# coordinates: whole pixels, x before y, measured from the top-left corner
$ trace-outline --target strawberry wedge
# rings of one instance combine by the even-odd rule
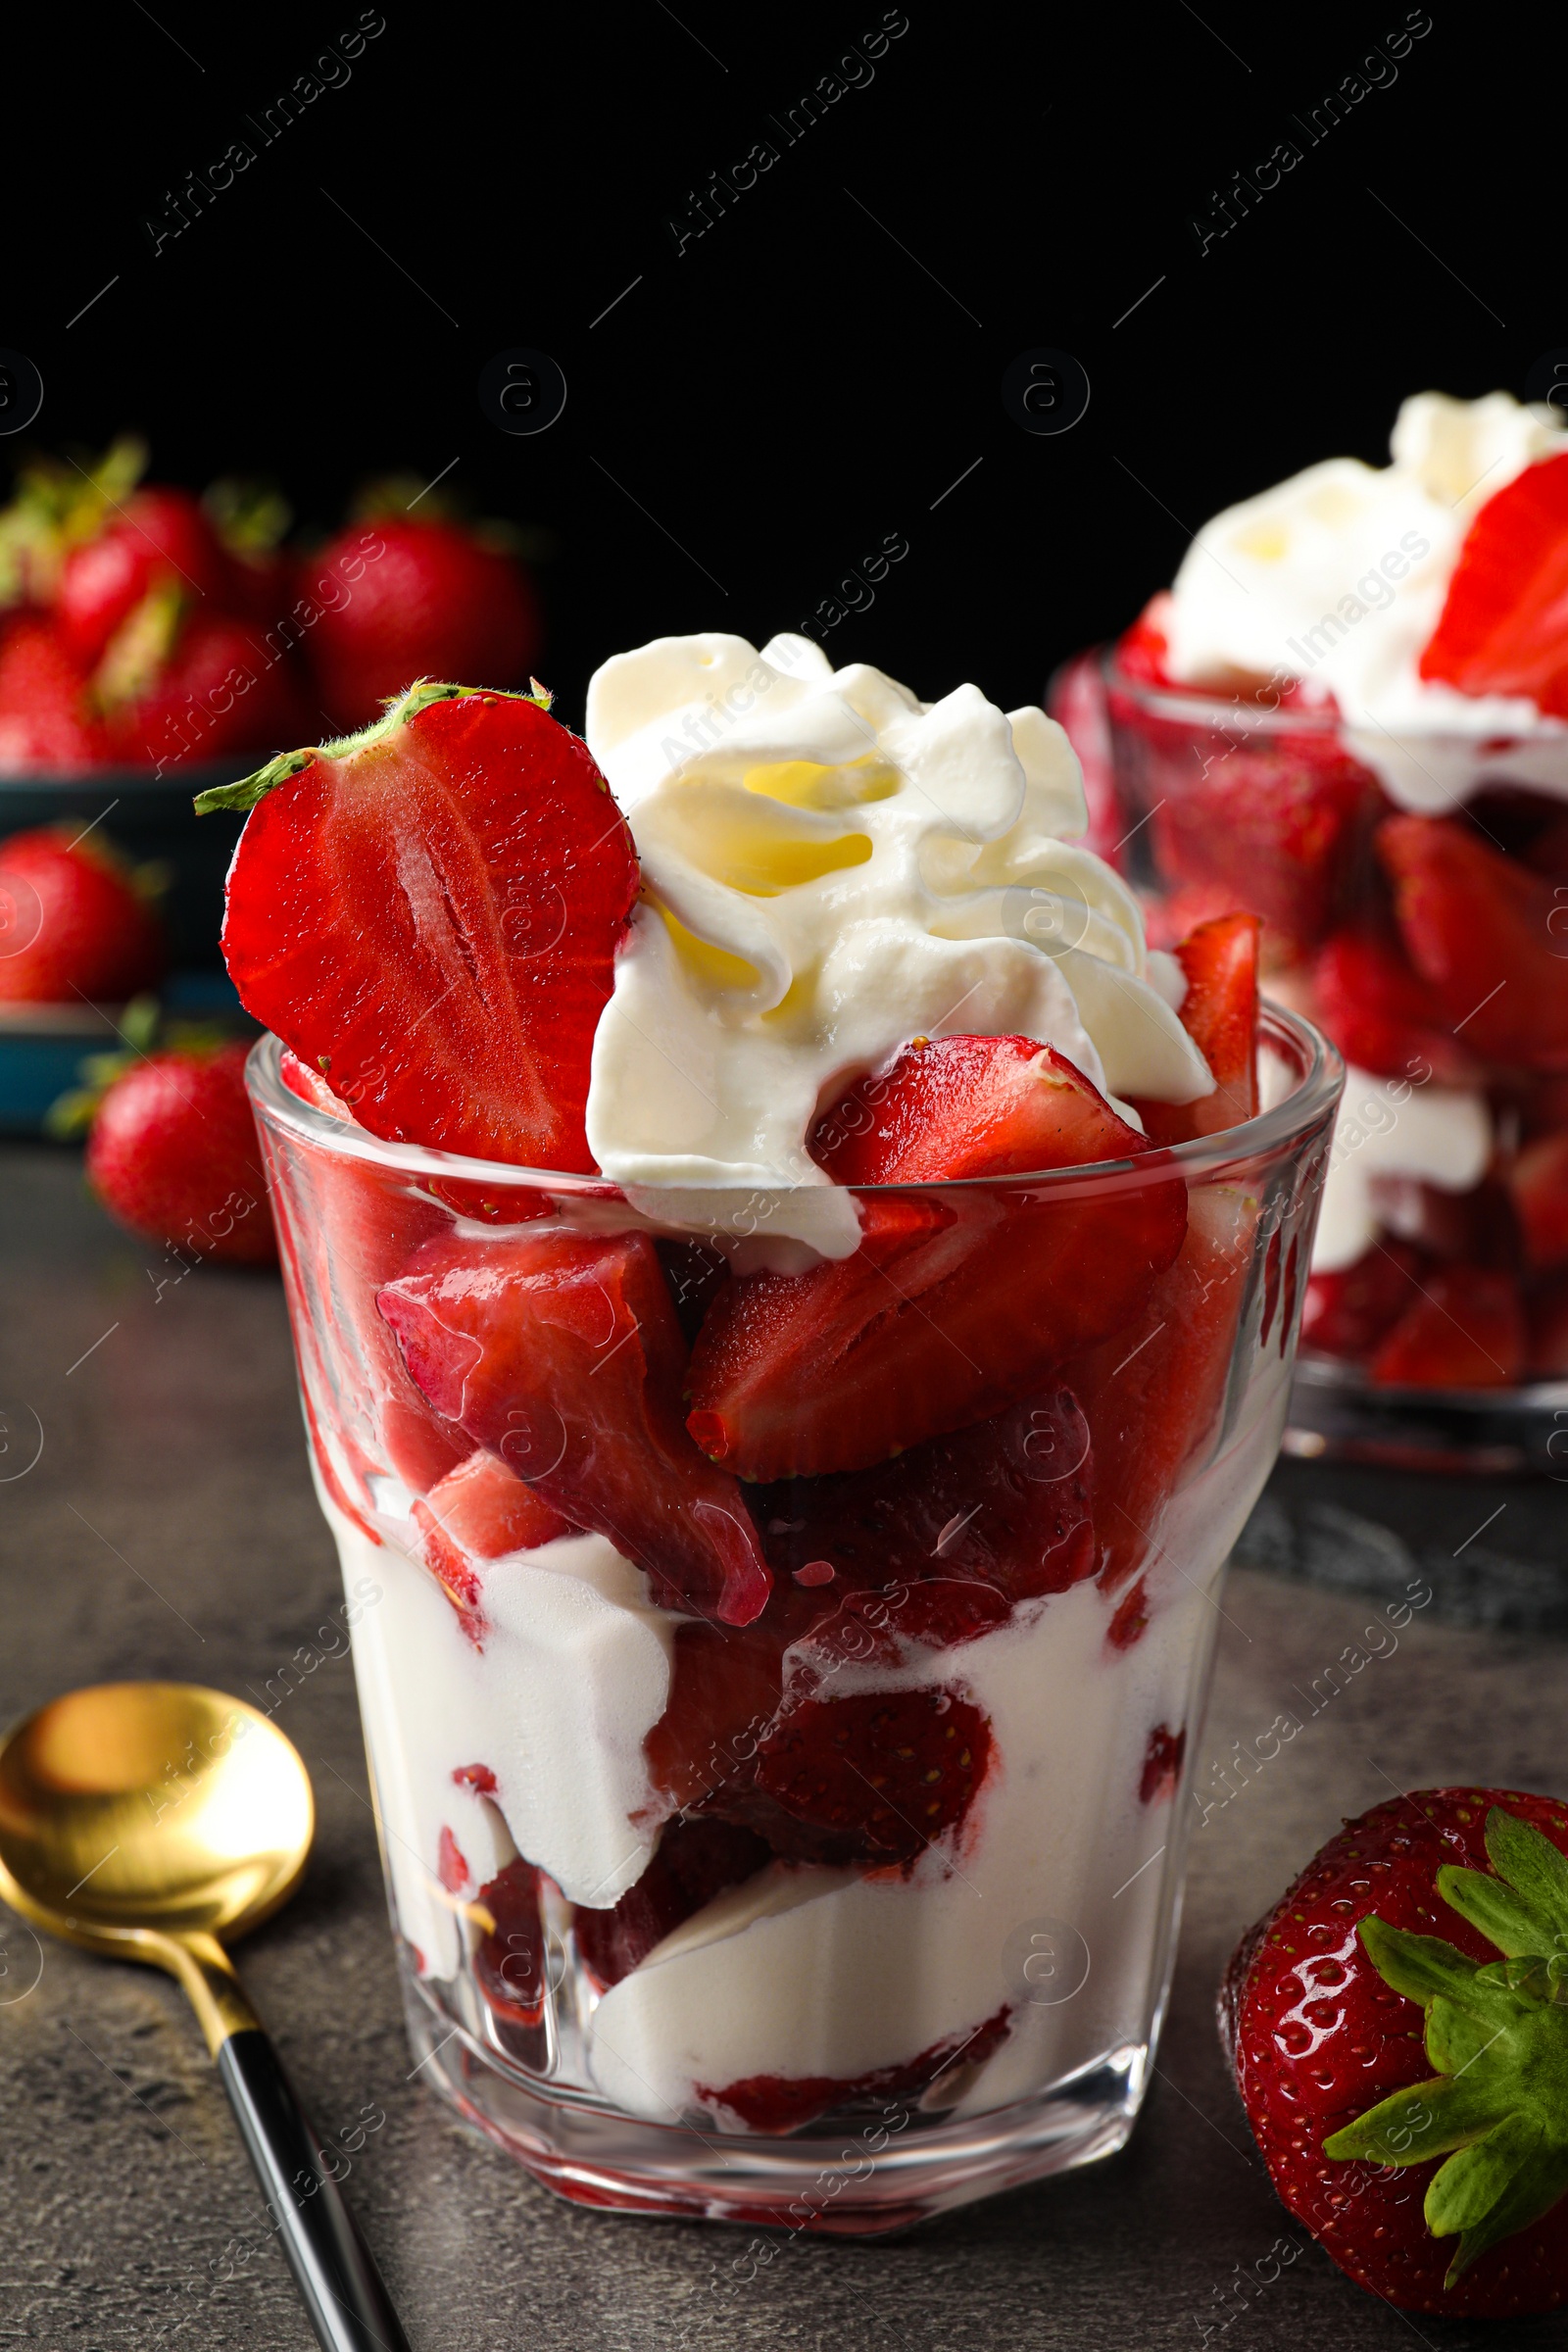
[[[318,1071],[372,1134],[486,1158],[589,1173],[584,1118],[593,1032],[612,986],[612,964],[639,885],[632,839],[585,747],[532,699],[420,681],[362,735],[278,758],[243,783],[202,794],[196,808],[250,810],[228,878],[222,952],[245,1007]]]
[[[1398,926],[1409,960],[1426,981],[1465,1047],[1497,1062],[1540,1072],[1568,1071],[1568,957],[1559,953],[1562,904],[1555,885],[1494,850],[1465,823],[1448,818],[1402,815],[1384,820],[1376,836],[1377,853],[1394,886]]]
[[[1439,623],[1422,656],[1419,672],[1424,679],[1442,681],[1468,695],[1513,695],[1531,698],[1544,712],[1568,716],[1568,455],[1528,466],[1480,509],[1461,548]]]
[[[689,1429],[704,1451],[748,1479],[765,1480],[865,1468],[906,1447],[986,1418],[1042,1386],[1056,1363],[1125,1324],[1180,1249],[1188,1215],[1185,1185],[1178,1176],[1103,1197],[1060,1200],[985,1188],[941,1202],[915,1195],[861,1199],[862,1242],[855,1256],[796,1275],[758,1272],[723,1286],[709,1312],[691,1360]],[[1029,1039],[953,1037],[908,1047],[884,1073],[860,1082],[819,1125],[812,1151],[831,1176],[851,1185],[921,1185],[943,1179],[993,1178],[1139,1157],[1152,1148],[1064,1057]]]
[[[656,1250],[648,1237],[634,1234],[596,1239],[555,1232],[483,1242],[442,1238],[427,1244],[376,1299],[416,1387],[438,1413],[502,1461],[571,1525],[599,1533],[648,1572],[658,1603],[739,1625],[750,1624],[767,1604],[770,1577],[735,1480],[704,1457],[681,1427],[680,1398],[688,1354]]]
[[[1222,1131],[1255,1116],[1259,1101],[1256,1054],[1259,920],[1240,911],[1200,924],[1174,951],[1189,986],[1178,1016],[1207,1061],[1215,1082],[1214,1093],[1184,1104],[1139,1100],[1136,1104],[1152,1143],[1171,1145]]]

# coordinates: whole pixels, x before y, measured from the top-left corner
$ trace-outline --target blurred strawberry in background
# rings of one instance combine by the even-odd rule
[[[321,611],[303,647],[321,700],[334,724],[351,731],[378,717],[382,705],[421,675],[503,688],[524,684],[538,659],[541,631],[534,588],[517,556],[515,535],[499,524],[469,525],[412,478],[398,476],[369,486],[356,503],[355,519],[301,568],[301,585]],[[344,572],[358,566],[354,585],[345,593]]]
[[[123,1003],[161,978],[167,959],[164,932],[153,903],[162,877],[153,869],[132,867],[96,835],[74,836],[73,826],[32,828],[0,841],[0,1004],[95,1002]]]
[[[89,1186],[116,1220],[135,1234],[188,1255],[243,1264],[275,1263],[276,1244],[257,1134],[243,1076],[250,1041],[225,1036],[204,1024],[177,1023],[161,1032],[159,1006],[148,997],[128,1006],[121,1028],[126,1051],[88,1057],[81,1066],[81,1085],[55,1102],[46,1127],[60,1141],[86,1135],[85,1172]]]
[[[411,476],[387,477],[361,493],[348,525],[308,554],[287,548],[293,514],[277,488],[233,478],[215,482],[202,497],[173,485],[142,482],[148,450],[126,435],[93,465],[37,458],[23,468],[11,504],[0,513],[0,774],[64,774],[112,763],[166,768],[286,748],[320,735],[319,712],[347,731],[375,719],[384,701],[423,674],[502,687],[524,684],[539,656],[538,602],[512,525],[464,521],[453,504]]]

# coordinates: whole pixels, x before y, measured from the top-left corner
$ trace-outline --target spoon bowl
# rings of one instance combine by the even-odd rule
[[[316,1816],[309,1777],[294,1746],[262,1712],[224,1693],[189,1684],[135,1682],[101,1685],[63,1694],[15,1728],[0,1744],[0,1897],[35,1926],[94,1952],[162,1967],[178,1980],[195,2008],[322,2352],[408,2352],[407,2339],[338,2184],[340,2159],[313,2132],[223,1947],[275,1911],[299,1883],[312,1843]]]
[[[69,1692],[42,1708],[15,1731],[0,1751],[0,1889],[23,1915],[68,1939],[124,1957],[126,1943],[146,1947],[149,1935],[209,1934],[224,1942],[245,1933],[286,1901],[304,1870],[314,1834],[314,1800],[305,1768],[292,1745],[261,1712],[217,1690],[181,1684],[121,1682]]]

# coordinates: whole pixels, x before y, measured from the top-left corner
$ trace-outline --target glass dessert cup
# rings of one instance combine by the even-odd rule
[[[646,1486],[628,1400],[695,1328],[715,1291],[766,1258],[770,1195],[653,1195],[380,1141],[294,1093],[275,1038],[254,1050],[249,1075],[271,1186],[318,1494],[339,1545],[409,2031],[426,2081],[546,2185],[584,2204],[838,2233],[880,2231],[1114,2151],[1133,2129],[1161,2023],[1179,1923],[1189,1770],[1204,1711],[1225,1560],[1276,1456],[1342,1065],[1298,1015],[1266,1005],[1260,1031],[1264,1109],[1241,1127],[1145,1157],[1004,1180],[863,1189],[857,1197],[865,1238],[899,1222],[921,1248],[954,1250],[962,1281],[897,1327],[892,1371],[863,1412],[882,1413],[906,1345],[929,1390],[951,1346],[991,1411],[865,1469],[729,1489],[768,1560],[771,1597],[694,1594],[679,1548],[729,1524],[694,1446],[689,1503]],[[596,1307],[585,1380],[539,1395],[537,1365],[566,1345],[528,1286],[545,1263],[586,1268]],[[1117,1324],[1017,1388],[1018,1334],[1118,1283]],[[567,1527],[531,1485],[590,1458],[619,1494],[616,1540]],[[888,1285],[862,1245],[826,1277]]]
[[[1052,683],[1052,709],[1069,726],[1097,813],[1092,845],[1114,859],[1140,892],[1152,942],[1170,944],[1206,915],[1243,904],[1263,919],[1263,962],[1269,991],[1324,1026],[1344,1053],[1349,1070],[1306,1307],[1286,1450],[1393,1465],[1562,1475],[1568,1446],[1568,733],[1483,743],[1352,729],[1331,708],[1170,688],[1121,670],[1114,650],[1078,658]],[[1465,857],[1482,860],[1477,890],[1490,895],[1482,923],[1501,908],[1484,976],[1472,991],[1462,935],[1446,986],[1425,975],[1463,927],[1480,927],[1463,901]],[[1436,869],[1460,836],[1459,864],[1443,876]]]

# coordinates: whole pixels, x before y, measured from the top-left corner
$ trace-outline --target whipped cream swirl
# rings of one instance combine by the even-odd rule
[[[1494,772],[1568,797],[1568,728],[1522,696],[1470,696],[1419,675],[1421,654],[1438,623],[1463,539],[1479,509],[1530,465],[1568,452],[1568,437],[1548,409],[1522,406],[1500,391],[1470,403],[1428,392],[1403,402],[1391,438],[1392,464],[1380,469],[1348,457],[1327,460],[1214,516],[1197,535],[1174,581],[1168,621],[1170,672],[1183,683],[1246,691],[1258,681],[1302,678],[1333,693],[1351,747],[1403,808],[1432,814],[1464,800]]]
[[[1023,1034],[1054,1047],[1110,1096],[1187,1102],[1213,1090],[1209,1069],[1176,1017],[1185,984],[1174,958],[1147,950],[1138,903],[1107,864],[1070,840],[1087,827],[1079,765],[1062,730],[1032,706],[1004,714],[967,684],[931,707],[864,663],[837,670],[808,639],[779,635],[760,653],[740,637],[710,634],[660,640],[604,663],[589,685],[586,740],[632,824],[645,885],[594,1042],[586,1132],[600,1167],[653,1219],[733,1235],[758,1228],[835,1257],[858,1246],[854,1202],[813,1164],[805,1147],[816,1117],[846,1086],[916,1036]]]

